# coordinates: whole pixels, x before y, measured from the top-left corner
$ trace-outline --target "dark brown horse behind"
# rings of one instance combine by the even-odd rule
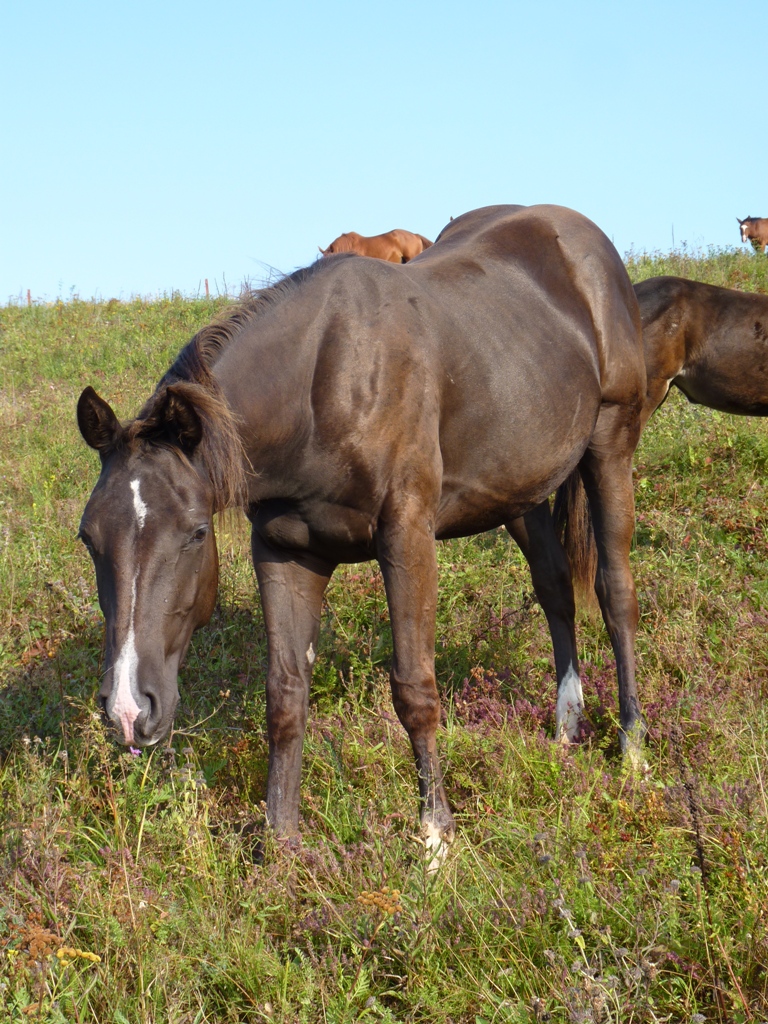
[[[400,229],[393,230],[376,236],[363,236],[353,232],[344,233],[333,241],[326,249],[318,248],[323,256],[344,253],[350,253],[377,258],[396,263],[407,263],[433,244],[430,240],[421,235]]]
[[[267,629],[268,820],[280,836],[297,832],[302,749],[324,592],[337,564],[377,559],[383,575],[393,636],[391,687],[395,709],[410,739],[417,767],[424,836],[433,851],[452,838],[454,827],[435,744],[441,708],[433,665],[437,587],[436,539],[471,535],[506,523],[531,558],[535,587],[548,613],[558,677],[557,733],[573,734],[581,703],[568,561],[554,538],[545,499],[578,466],[590,499],[600,557],[596,585],[617,662],[622,745],[632,753],[644,733],[635,683],[634,639],[639,609],[628,562],[634,515],[631,465],[646,387],[637,302],[622,261],[606,236],[589,220],[559,206],[478,209],[451,222],[424,256],[405,267],[341,255],[324,259],[238,306],[193,337],[135,419],[122,426],[109,405],[88,387],[77,404],[83,438],[101,455],[101,474],[83,514],[80,534],[93,558],[106,628],[105,670],[100,691],[101,706],[127,744],[151,745],[168,733],[178,698],[177,671],[194,629],[209,619],[216,597],[217,561],[212,515],[223,507],[243,505],[252,523],[252,551]]]
[[[666,397],[671,386],[677,387],[692,402],[728,413],[763,416],[768,415],[768,296],[724,288],[676,277],[656,277],[634,285],[641,313],[647,380],[647,392],[642,414],[642,427]]]

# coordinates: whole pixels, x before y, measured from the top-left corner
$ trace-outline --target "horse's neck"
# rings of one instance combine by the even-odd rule
[[[313,351],[313,343],[307,332],[288,332],[269,311],[262,322],[257,321],[232,342],[214,367],[214,374],[230,407],[237,418],[247,455],[263,466],[281,458],[280,453],[290,449],[296,438],[306,434],[311,416],[311,381],[316,355]]]

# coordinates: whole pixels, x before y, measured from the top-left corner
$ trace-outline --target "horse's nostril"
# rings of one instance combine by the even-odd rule
[[[155,722],[158,709],[158,703],[156,697],[151,693],[146,694],[148,704],[147,723]]]

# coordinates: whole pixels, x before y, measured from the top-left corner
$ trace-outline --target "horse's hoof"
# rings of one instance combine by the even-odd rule
[[[414,840],[424,847],[425,855],[428,862],[426,867],[427,875],[433,875],[438,871],[446,860],[449,848],[455,836],[453,823],[443,829],[434,824],[426,822],[422,824],[420,836],[413,836]]]
[[[639,780],[644,779],[650,775],[651,771],[650,765],[641,752],[632,752],[625,755],[624,762],[625,767],[628,773]]]
[[[584,708],[583,692],[580,678],[577,672],[571,667],[566,675],[559,683],[556,710],[556,739],[565,744],[578,741],[584,722],[583,712]]]
[[[556,736],[556,742],[564,748],[568,748],[573,744],[577,744],[580,738],[583,722],[580,718],[579,725],[574,729],[569,729],[564,726],[561,726]]]
[[[650,769],[645,756],[644,740],[647,733],[647,726],[645,719],[641,717],[627,730],[620,730],[620,744],[625,765],[632,773],[644,775],[649,773]]]

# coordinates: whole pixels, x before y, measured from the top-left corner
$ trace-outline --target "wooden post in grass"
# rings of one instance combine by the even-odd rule
[[[209,287],[208,280],[206,277],[205,282],[205,291],[206,299],[210,298],[209,297]]]

